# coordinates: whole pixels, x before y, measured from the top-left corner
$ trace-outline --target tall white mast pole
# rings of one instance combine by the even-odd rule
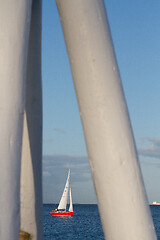
[[[0,7],[0,84],[1,93],[0,96],[0,204],[1,208],[0,217],[0,239],[9,240],[17,240],[19,237],[20,213],[19,209],[20,203],[20,165],[22,141],[22,132],[23,126],[25,85],[27,65],[28,43],[30,23],[31,9],[32,0],[23,0],[19,1],[15,0],[1,0]]]
[[[21,172],[21,227],[20,225],[21,232],[21,236],[29,234],[32,240],[43,240],[42,208],[42,97],[41,74],[41,9],[42,5],[41,0],[34,0],[32,6],[31,24],[29,40],[28,57],[27,77],[26,84],[26,100],[23,135],[22,159]]]
[[[56,0],[63,29],[77,95],[79,106],[87,147],[89,160],[97,196],[101,218],[106,239],[118,240],[135,240],[139,239],[144,240],[151,240],[156,239],[154,228],[147,201],[133,137],[129,118],[122,87],[113,47],[104,4],[102,0]]]

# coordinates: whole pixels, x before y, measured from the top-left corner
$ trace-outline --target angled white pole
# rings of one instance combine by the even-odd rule
[[[100,214],[106,239],[119,240],[151,240],[156,239],[154,228],[146,197],[144,186],[141,174],[127,109],[113,47],[103,0],[56,0],[62,25],[70,62],[78,100],[79,106],[87,147],[90,165],[96,191]]]
[[[16,240],[19,238],[20,216],[20,165],[22,141],[22,131],[23,125],[25,86],[27,63],[28,43],[30,23],[31,9],[32,0],[23,0],[19,1],[15,0],[1,0],[0,5],[0,87],[1,92],[0,97],[0,171],[0,204],[1,208],[0,219],[0,239],[9,240]]]
[[[21,224],[20,228],[21,230],[20,236],[29,236],[33,240],[43,240],[42,208],[42,97],[41,74],[41,9],[42,5],[41,0],[34,0],[32,5],[31,22],[29,41],[28,56],[27,78],[26,81],[26,100],[23,135],[22,159],[21,172]]]

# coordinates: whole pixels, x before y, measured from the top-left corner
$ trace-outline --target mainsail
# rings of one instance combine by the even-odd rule
[[[70,190],[70,201],[69,212],[73,212],[73,207],[72,200],[71,187]]]
[[[68,174],[68,175],[65,187],[60,201],[58,206],[58,210],[62,209],[66,210],[67,201],[68,195],[69,184],[70,174],[70,168]]]

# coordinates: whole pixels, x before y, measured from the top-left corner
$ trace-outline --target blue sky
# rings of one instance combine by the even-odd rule
[[[148,196],[150,202],[155,201],[160,201],[160,192],[159,188],[160,174],[160,82],[160,19],[159,15],[160,9],[160,0],[138,0],[132,1],[106,0],[105,2],[115,50],[127,103],[142,170]],[[96,201],[87,158],[87,155],[78,107],[73,84],[71,72],[61,27],[55,1],[43,0],[42,37],[42,70],[43,92],[43,178],[44,202],[55,203],[59,201],[67,176],[68,168],[71,168],[71,178],[73,201],[77,203],[95,203]]]

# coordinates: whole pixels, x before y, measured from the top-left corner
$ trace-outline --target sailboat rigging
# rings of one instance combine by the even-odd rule
[[[70,174],[70,170],[69,168],[68,175],[65,186],[63,193],[61,198],[57,209],[51,211],[53,212],[50,212],[50,215],[55,216],[72,216],[74,212],[73,209],[72,198],[71,189],[70,187],[70,192],[69,189]],[[68,190],[70,195],[70,204],[68,212],[66,209],[68,195]]]

